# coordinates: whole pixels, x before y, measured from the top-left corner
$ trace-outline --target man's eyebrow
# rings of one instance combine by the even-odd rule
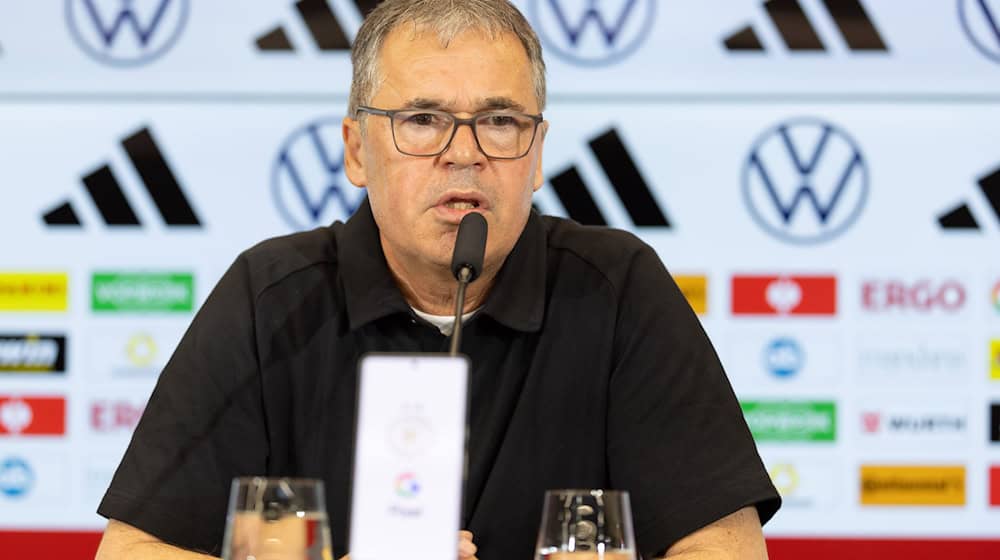
[[[502,110],[512,110],[520,112],[523,112],[525,109],[523,105],[510,98],[501,96],[497,97],[492,97],[481,100],[477,106],[477,111]]]
[[[410,109],[446,110],[448,108],[449,104],[442,100],[431,98],[419,98],[414,98],[404,103],[403,108]]]

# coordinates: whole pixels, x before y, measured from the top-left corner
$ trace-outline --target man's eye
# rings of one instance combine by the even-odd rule
[[[409,116],[406,120],[406,124],[410,124],[426,126],[432,126],[439,123],[440,119],[437,115],[430,113],[418,113]]]
[[[515,121],[514,117],[507,115],[490,115],[487,122],[488,126],[500,127],[504,127],[511,126],[515,125]]]

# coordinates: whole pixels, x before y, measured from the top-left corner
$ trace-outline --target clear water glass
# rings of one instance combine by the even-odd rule
[[[589,490],[551,490],[546,492],[536,550],[535,560],[636,560],[634,533],[628,492],[593,489]]]
[[[332,560],[331,541],[325,503],[325,495],[322,481],[313,479],[242,477],[233,480],[223,544],[223,560]]]

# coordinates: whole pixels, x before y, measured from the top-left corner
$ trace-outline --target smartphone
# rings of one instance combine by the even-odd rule
[[[353,560],[443,559],[456,557],[461,515],[465,457],[469,363],[465,356],[454,357],[444,354],[367,354],[360,361],[349,553]]]

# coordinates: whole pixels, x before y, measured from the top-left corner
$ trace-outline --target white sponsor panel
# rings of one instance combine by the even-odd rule
[[[26,518],[32,518],[38,510],[48,508],[50,512],[64,507],[71,488],[71,466],[68,461],[68,454],[62,450],[41,449],[37,446],[19,445],[5,445],[0,451],[0,514],[0,526],[17,526]]]
[[[928,385],[952,386],[968,384],[979,369],[981,361],[975,341],[966,334],[942,330],[935,332],[931,331],[913,332],[900,328],[865,331],[855,338],[854,362],[851,368],[858,384],[899,386]]]
[[[761,329],[733,331],[728,332],[725,340],[727,344],[720,347],[728,375],[737,389],[752,389],[761,385],[800,387],[818,384],[826,387],[837,382],[844,376],[843,345],[839,331],[827,329],[790,329]]]
[[[765,461],[765,465],[776,488],[782,496],[783,506],[799,510],[805,509],[828,510],[838,505],[843,498],[838,499],[838,488],[842,474],[838,469],[839,463],[814,459],[806,459],[789,456],[780,458],[771,456]]]
[[[88,377],[92,380],[155,379],[163,369],[180,339],[186,327],[182,322],[173,328],[147,324],[150,321],[141,321],[127,326],[96,327],[87,332]]]
[[[914,396],[898,397],[879,398],[867,397],[860,400],[857,409],[856,430],[861,444],[882,446],[891,445],[918,448],[926,445],[961,444],[968,441],[971,431],[979,426],[973,426],[973,417],[967,402],[953,397],[940,396],[936,398]]]

